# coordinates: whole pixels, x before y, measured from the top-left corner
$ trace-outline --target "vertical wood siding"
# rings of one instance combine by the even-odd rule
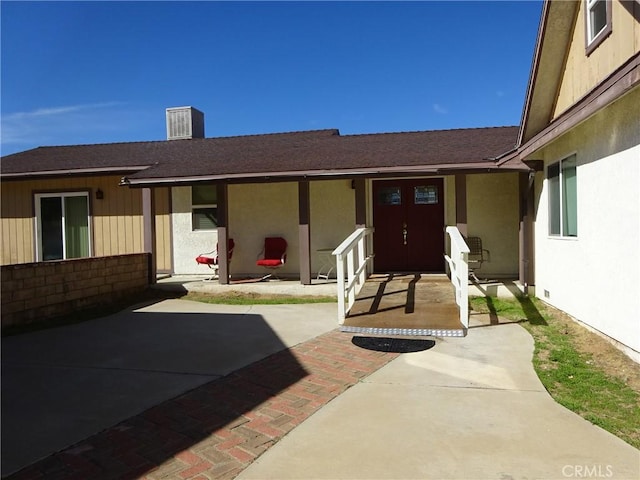
[[[156,243],[157,261],[156,266],[158,272],[173,273],[171,251],[171,236],[170,213],[171,209],[170,196],[170,189],[168,188],[155,188],[156,233]]]
[[[141,253],[143,248],[142,211],[141,190],[118,186],[120,176],[97,176],[19,181],[3,181],[1,189],[1,214],[2,244],[1,265],[35,262],[35,212],[34,193],[77,191],[89,191],[90,210],[92,218],[92,256],[105,256],[136,253]],[[171,266],[170,235],[168,228],[169,206],[167,189],[157,192],[159,218],[157,229],[158,270],[169,271]],[[95,198],[95,192],[99,189],[103,191],[105,199],[99,200]]]
[[[553,119],[566,110],[640,50],[640,24],[623,4],[618,0],[613,0],[611,4],[612,8],[612,33],[587,57],[585,45],[585,2],[581,1],[580,6],[567,56],[563,75],[557,96]],[[637,3],[633,8],[640,9]]]

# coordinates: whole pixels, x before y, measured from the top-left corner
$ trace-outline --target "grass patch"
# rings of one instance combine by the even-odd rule
[[[334,303],[337,302],[336,298],[327,296],[300,296],[267,294],[263,294],[244,292],[230,292],[222,294],[218,294],[190,292],[181,298],[183,299],[213,304],[244,305],[251,305],[260,304],[265,305],[288,304]]]
[[[488,313],[512,321],[519,322],[534,337],[535,345],[533,365],[542,383],[553,398],[559,403],[635,447],[640,449],[640,366],[616,349],[605,340],[575,322],[562,313],[550,307],[539,300],[526,297],[518,299],[501,299],[493,297],[471,297],[470,302],[472,310],[481,313]]]

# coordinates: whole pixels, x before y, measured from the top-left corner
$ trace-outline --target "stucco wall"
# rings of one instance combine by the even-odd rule
[[[295,181],[269,184],[230,185],[228,189],[229,213],[228,223],[229,235],[235,242],[235,248],[230,268],[231,276],[245,276],[263,274],[267,271],[255,265],[266,236],[281,236],[288,241],[287,264],[278,272],[285,276],[299,276],[298,184]],[[335,247],[355,229],[355,195],[348,180],[310,182],[312,273],[316,273],[320,265],[316,250]],[[191,198],[190,187],[177,187],[172,189],[173,199],[174,268],[176,274],[206,274],[210,271],[205,267],[195,263],[194,258],[199,253],[213,250],[217,242],[217,231],[193,232],[191,228]]]
[[[175,274],[207,274],[211,273],[208,267],[196,264],[195,257],[202,253],[213,251],[216,247],[218,238],[217,231],[192,231],[191,187],[172,187],[171,192],[171,204],[172,208],[171,223],[173,242],[173,270]]]
[[[540,174],[536,180],[538,187],[535,237],[536,249],[536,295],[581,321],[633,349],[640,361],[640,227],[640,119],[636,108],[640,103],[640,87],[633,92],[533,155],[545,161],[545,167],[575,152],[577,160],[578,237],[565,239],[550,237],[548,233],[548,198],[547,183]]]
[[[490,251],[490,261],[483,264],[482,268],[478,270],[478,276],[518,278],[519,246],[519,189],[517,173],[505,173],[501,174],[467,174],[467,201],[468,235],[481,237],[484,248]]]
[[[316,273],[320,265],[320,259],[315,252],[319,249],[335,248],[355,230],[355,190],[351,188],[351,180],[337,180],[333,181],[319,181],[310,183],[311,213],[311,232],[312,272]],[[334,271],[331,276],[336,276]]]

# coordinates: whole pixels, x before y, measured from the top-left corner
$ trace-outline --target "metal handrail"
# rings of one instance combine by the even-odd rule
[[[338,296],[338,313],[339,323],[343,324],[347,314],[355,302],[355,298],[364,284],[369,273],[368,268],[373,257],[373,254],[368,253],[369,248],[366,239],[375,229],[362,227],[357,229],[338,246],[332,253],[336,258],[336,269]],[[345,262],[346,264],[346,276],[345,273]]]
[[[469,325],[468,283],[469,270],[468,267],[468,257],[470,250],[458,228],[454,226],[448,226],[445,230],[450,237],[451,251],[451,255],[445,255],[445,259],[449,266],[452,283],[455,289],[455,296],[460,312],[460,322],[467,329]]]

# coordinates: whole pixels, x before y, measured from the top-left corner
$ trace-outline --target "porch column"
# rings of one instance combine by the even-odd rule
[[[353,180],[355,188],[355,228],[364,228],[367,226],[366,209],[366,179],[362,178],[358,178]]]
[[[529,287],[535,284],[534,259],[534,231],[533,226],[535,193],[534,190],[535,171],[519,173],[519,179],[520,216],[519,225],[519,281],[524,287],[524,293],[529,294]]]
[[[310,189],[308,180],[298,181],[299,219],[299,246],[300,280],[301,284],[306,285],[311,285],[311,264],[310,241]]]
[[[466,174],[455,174],[455,191],[456,199],[455,203],[456,207],[456,226],[460,232],[464,237],[468,237],[467,210],[467,195]]]
[[[229,278],[228,243],[228,187],[226,183],[220,183],[215,185],[217,196],[217,223],[218,245],[217,249],[218,257],[218,278],[219,284],[229,284]]]
[[[148,284],[156,284],[156,279],[157,268],[156,261],[156,236],[155,213],[155,197],[153,188],[143,188],[141,193],[142,199],[143,231],[143,244],[144,252],[150,254],[149,258],[148,273]]]

